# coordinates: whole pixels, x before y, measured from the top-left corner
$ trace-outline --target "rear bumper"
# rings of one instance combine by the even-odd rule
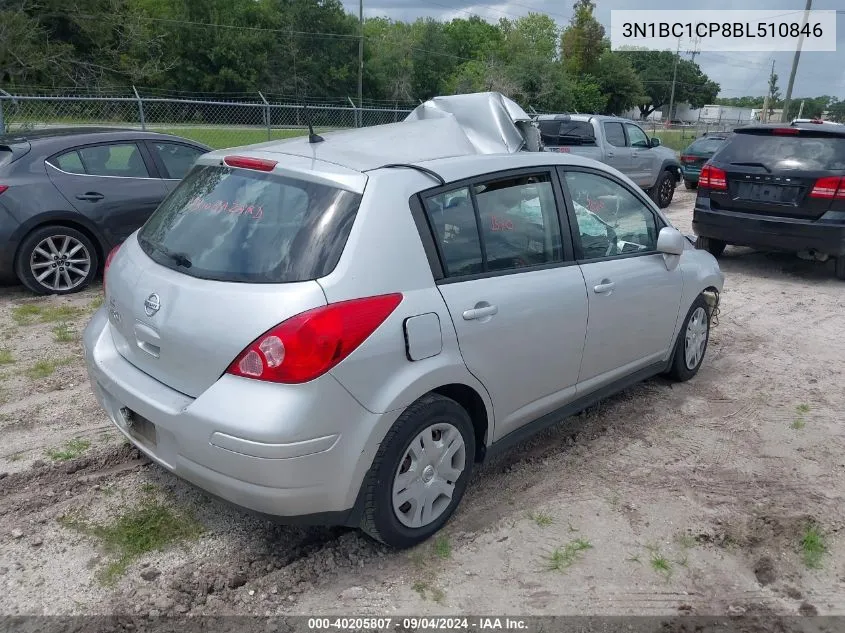
[[[719,211],[696,206],[693,216],[692,228],[696,235],[721,241],[734,245],[793,252],[814,251],[832,256],[845,256],[845,224],[838,224],[787,218],[775,218],[768,216],[729,211]]]
[[[135,368],[116,351],[104,307],[99,310],[86,328],[83,339],[87,369],[96,398],[120,432],[152,460],[178,476],[221,499],[252,511],[297,523],[346,524],[351,520],[362,478],[359,462],[372,454],[367,445],[372,429],[385,416],[399,413],[374,414],[361,407],[330,374],[293,390],[288,387],[225,375],[196,399],[183,395]],[[127,423],[127,409],[156,425],[155,444],[132,433]]]
[[[684,179],[693,182],[697,182],[700,176],[701,168],[699,167],[688,167],[682,166],[682,174]]]

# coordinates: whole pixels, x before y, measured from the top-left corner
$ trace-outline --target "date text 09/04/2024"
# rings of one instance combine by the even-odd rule
[[[400,627],[405,630],[453,630],[457,631],[480,630],[525,630],[528,626],[525,620],[518,618],[502,617],[480,617],[476,618],[458,617],[414,617],[394,618],[362,617],[336,618],[308,618],[308,629],[314,631],[344,630],[353,631],[386,631]]]
[[[741,22],[712,22],[708,23],[676,22],[624,22],[622,32],[624,38],[664,38],[673,37],[704,38],[720,36],[726,38],[770,38],[774,37],[793,38],[802,36],[821,38],[825,33],[820,23],[809,24],[780,22],[757,23]]]

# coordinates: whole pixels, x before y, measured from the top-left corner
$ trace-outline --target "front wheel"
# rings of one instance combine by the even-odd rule
[[[674,194],[676,181],[675,174],[668,170],[664,170],[660,175],[652,190],[652,198],[657,204],[659,208],[666,208],[671,204]]]
[[[425,540],[438,531],[448,520],[461,500],[471,474],[475,452],[474,428],[467,411],[452,399],[436,394],[427,394],[409,406],[386,435],[364,482],[364,507],[361,528],[374,539],[396,548],[407,548]]]
[[[679,382],[688,381],[697,374],[704,358],[709,340],[710,320],[710,313],[708,304],[703,295],[699,295],[693,303],[685,319],[677,339],[671,365],[667,373],[668,377]]]

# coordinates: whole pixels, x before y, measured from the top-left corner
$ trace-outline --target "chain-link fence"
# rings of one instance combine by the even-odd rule
[[[35,94],[18,95],[0,91],[0,131],[6,132],[68,126],[100,126],[138,128],[169,133],[195,140],[214,148],[231,147],[306,134],[309,123],[318,131],[366,126],[403,121],[415,104],[366,103],[360,108],[353,101],[325,103],[292,103],[259,93],[250,97],[242,95],[221,100],[210,97],[176,97],[143,96],[134,91],[132,95],[101,95],[67,96]]]

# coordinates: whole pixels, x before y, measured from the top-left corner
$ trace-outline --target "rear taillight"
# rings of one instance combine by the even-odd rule
[[[815,183],[809,195],[813,198],[830,199],[834,199],[841,200],[845,199],[845,177],[826,177],[818,179]]]
[[[686,155],[681,155],[680,159],[682,163],[690,163],[695,162],[696,158],[697,157]]]
[[[113,259],[117,253],[121,246],[121,243],[110,251],[107,256],[104,263],[103,276],[103,291],[105,295],[106,289],[106,281],[107,273]]]
[[[388,317],[402,301],[402,294],[397,293],[340,302],[310,310],[290,318],[265,333],[251,344],[232,362],[226,373],[238,376],[279,383],[296,384],[310,381],[324,374],[341,362],[372,334]]]
[[[5,185],[0,185],[0,194],[4,193],[5,191],[9,189],[9,186]]]
[[[698,185],[700,189],[727,190],[727,176],[725,171],[706,163],[701,172]]]

